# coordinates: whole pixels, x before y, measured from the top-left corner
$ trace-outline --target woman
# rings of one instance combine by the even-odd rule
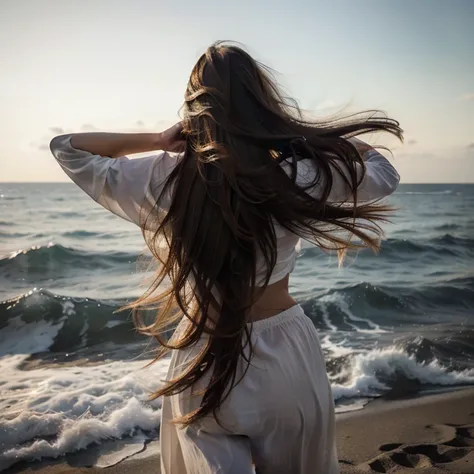
[[[377,249],[381,230],[377,223],[383,221],[390,209],[376,202],[394,191],[400,178],[388,160],[354,136],[380,130],[403,138],[398,122],[373,113],[327,122],[304,121],[295,105],[282,96],[267,69],[236,46],[219,43],[210,47],[200,58],[192,71],[186,91],[183,122],[160,134],[81,133],[53,138],[50,148],[65,172],[96,201],[112,212],[140,226],[148,246],[161,266],[152,287],[132,305],[139,330],[158,339],[164,352],[173,351],[167,381],[154,396],[162,396],[161,453],[163,474],[212,473],[243,474],[253,472],[253,463],[258,473],[329,474],[339,473],[334,438],[334,407],[320,343],[314,326],[288,292],[289,276],[295,265],[298,244],[301,237],[323,248],[336,250],[341,258],[347,249],[362,247]],[[155,321],[147,326],[140,318],[140,310],[160,306]],[[165,149],[158,155],[132,160],[123,155]],[[165,329],[180,321],[170,341],[161,336]]]

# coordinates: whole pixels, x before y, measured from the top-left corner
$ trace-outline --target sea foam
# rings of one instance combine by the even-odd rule
[[[7,382],[3,384],[0,405],[4,417],[0,422],[0,469],[4,469],[21,460],[29,461],[47,457],[56,457],[82,449],[94,443],[109,439],[117,439],[150,433],[154,438],[159,427],[161,400],[149,402],[148,395],[159,386],[166,375],[169,360],[165,359],[146,369],[143,368],[147,361],[116,361],[94,366],[77,367],[59,367],[52,369],[39,369],[26,372],[18,368],[27,356],[16,355],[0,358],[0,368]]]

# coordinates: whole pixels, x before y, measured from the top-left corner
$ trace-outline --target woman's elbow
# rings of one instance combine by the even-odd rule
[[[53,154],[57,159],[60,151],[65,149],[67,141],[70,135],[68,134],[62,134],[64,135],[59,135],[54,137],[50,142],[49,147],[52,154]]]
[[[55,150],[57,150],[59,144],[60,136],[54,136],[56,137],[52,138],[49,144],[49,148],[54,156]]]
[[[390,178],[385,180],[385,186],[384,193],[387,197],[388,196],[394,193],[398,187],[398,186],[400,182],[400,176],[398,172],[394,169],[393,170],[390,177]]]

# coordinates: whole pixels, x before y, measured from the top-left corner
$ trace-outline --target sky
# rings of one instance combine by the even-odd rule
[[[217,40],[240,41],[254,57],[277,71],[277,79],[287,94],[297,99],[302,109],[317,117],[368,109],[380,109],[399,121],[405,132],[404,145],[376,134],[365,138],[372,144],[390,145],[393,155],[393,162],[405,183],[474,182],[474,6],[473,0],[240,0],[236,2],[211,0],[0,0],[0,182],[41,181],[45,182],[68,181],[48,150],[49,139],[60,133],[92,130],[111,131],[158,131],[176,121],[191,68],[208,45]]]

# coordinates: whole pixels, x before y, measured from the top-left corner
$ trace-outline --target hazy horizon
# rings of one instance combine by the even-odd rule
[[[405,132],[405,145],[371,135],[368,142],[390,146],[403,183],[474,183],[474,60],[474,3],[468,0],[362,1],[338,0],[330,3],[319,0],[301,0],[296,8],[290,0],[275,0],[270,8],[246,0],[227,6],[212,0],[201,0],[197,12],[191,0],[161,5],[151,0],[82,0],[33,2],[26,0],[4,0],[0,5],[0,58],[4,69],[0,94],[0,182],[68,182],[67,178],[48,151],[48,143],[55,134],[88,130],[125,131],[157,131],[177,120],[188,75],[195,61],[208,45],[217,40],[228,39],[243,43],[252,55],[277,71],[277,78],[286,92],[297,99],[302,109],[320,118],[343,110],[347,112],[368,109],[380,109],[399,121]]]

